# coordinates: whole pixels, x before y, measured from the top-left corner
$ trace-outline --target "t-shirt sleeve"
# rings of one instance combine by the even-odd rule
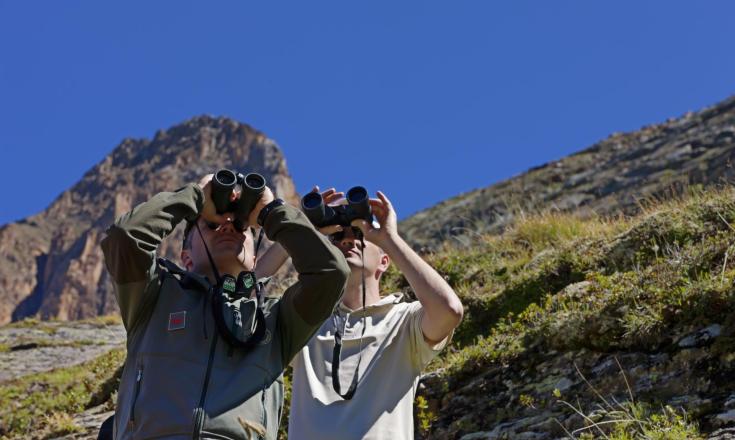
[[[441,341],[434,345],[426,341],[421,327],[422,319],[424,319],[424,310],[419,300],[409,304],[405,325],[410,335],[412,359],[419,370],[426,367],[450,341],[453,334],[453,331]]]

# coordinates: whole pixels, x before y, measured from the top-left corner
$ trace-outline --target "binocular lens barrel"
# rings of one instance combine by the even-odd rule
[[[320,225],[323,221],[326,214],[322,196],[318,193],[314,192],[310,192],[302,198],[302,209],[309,220],[315,225]]]
[[[257,173],[249,173],[243,178],[244,182],[243,186],[248,188],[250,190],[258,191],[262,191],[265,186],[265,181],[264,177]]]
[[[257,203],[264,191],[265,185],[265,181],[264,177],[256,173],[250,173],[240,180],[242,187],[242,191],[235,210],[235,227],[241,230],[247,227],[249,215]]]
[[[220,169],[213,175],[211,195],[218,213],[235,212],[235,227],[241,230],[247,227],[250,213],[260,198],[265,189],[266,183],[264,177],[256,173],[250,173],[245,176],[228,169]],[[235,202],[231,202],[230,198],[238,183],[241,185],[242,189],[239,199]]]
[[[367,189],[361,186],[357,186],[350,189],[347,193],[346,198],[348,205],[327,206],[324,201],[320,193],[315,192],[311,192],[305,195],[301,201],[302,210],[314,226],[321,227],[332,225],[350,226],[351,222],[356,219],[362,219],[369,222],[372,221],[372,214]]]
[[[368,199],[368,192],[363,186],[357,186],[350,189],[347,193],[346,198],[350,204],[362,203],[364,201]]]
[[[365,187],[357,186],[352,188],[348,191],[346,196],[348,203],[356,218],[364,219],[370,222],[371,214],[368,193]]]
[[[219,169],[214,175],[212,182],[212,186],[211,195],[217,211],[220,214],[227,212],[230,206],[230,197],[237,183],[237,177],[235,173],[227,169]]]

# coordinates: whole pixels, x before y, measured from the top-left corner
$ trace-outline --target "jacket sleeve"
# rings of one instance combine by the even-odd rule
[[[131,211],[119,217],[106,231],[106,236],[101,243],[107,269],[112,277],[123,322],[129,334],[136,325],[143,312],[155,303],[154,295],[158,292],[158,274],[156,262],[156,250],[163,239],[170,234],[179,222],[185,219],[194,219],[202,209],[204,195],[198,185],[190,184],[174,192],[163,192],[154,196],[149,200],[137,206]]]
[[[329,317],[342,295],[350,270],[341,252],[327,241],[326,237],[315,229],[301,211],[289,205],[283,205],[273,209],[268,216],[264,227],[266,234],[270,240],[279,242],[289,255],[298,274],[298,282],[287,289],[281,300],[278,324],[278,329],[281,339],[281,354],[284,365],[289,363],[291,359],[308,341],[325,320]]]

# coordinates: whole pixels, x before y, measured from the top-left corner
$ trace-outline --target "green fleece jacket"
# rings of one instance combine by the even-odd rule
[[[265,304],[267,330],[262,342],[250,351],[234,350],[218,335],[212,312],[211,286],[208,280],[199,274],[167,269],[157,262],[156,251],[161,241],[184,219],[194,219],[201,211],[204,197],[199,185],[190,184],[174,192],[160,193],[116,220],[101,243],[107,267],[113,279],[118,303],[127,333],[127,357],[119,388],[114,430],[116,439],[241,439],[260,438],[253,434],[259,426],[265,427],[265,439],[276,439],[283,402],[282,372],[292,358],[308,341],[340,300],[350,271],[342,254],[319,233],[299,210],[286,204],[273,209],[267,218],[264,228],[268,238],[281,244],[291,257],[300,279],[279,298],[268,298]]]

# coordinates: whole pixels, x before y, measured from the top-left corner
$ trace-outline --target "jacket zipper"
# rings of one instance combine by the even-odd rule
[[[135,409],[140,390],[143,372],[142,365],[137,371],[136,377],[136,381],[133,399],[131,405],[131,409],[130,413],[129,422],[130,428],[134,428],[135,418]]]
[[[194,411],[195,427],[194,425],[193,439],[197,440],[201,438],[201,434],[204,422],[204,411],[203,409],[209,382],[218,338],[218,333],[214,331],[214,335],[210,347],[209,357],[202,390],[198,406]]]

